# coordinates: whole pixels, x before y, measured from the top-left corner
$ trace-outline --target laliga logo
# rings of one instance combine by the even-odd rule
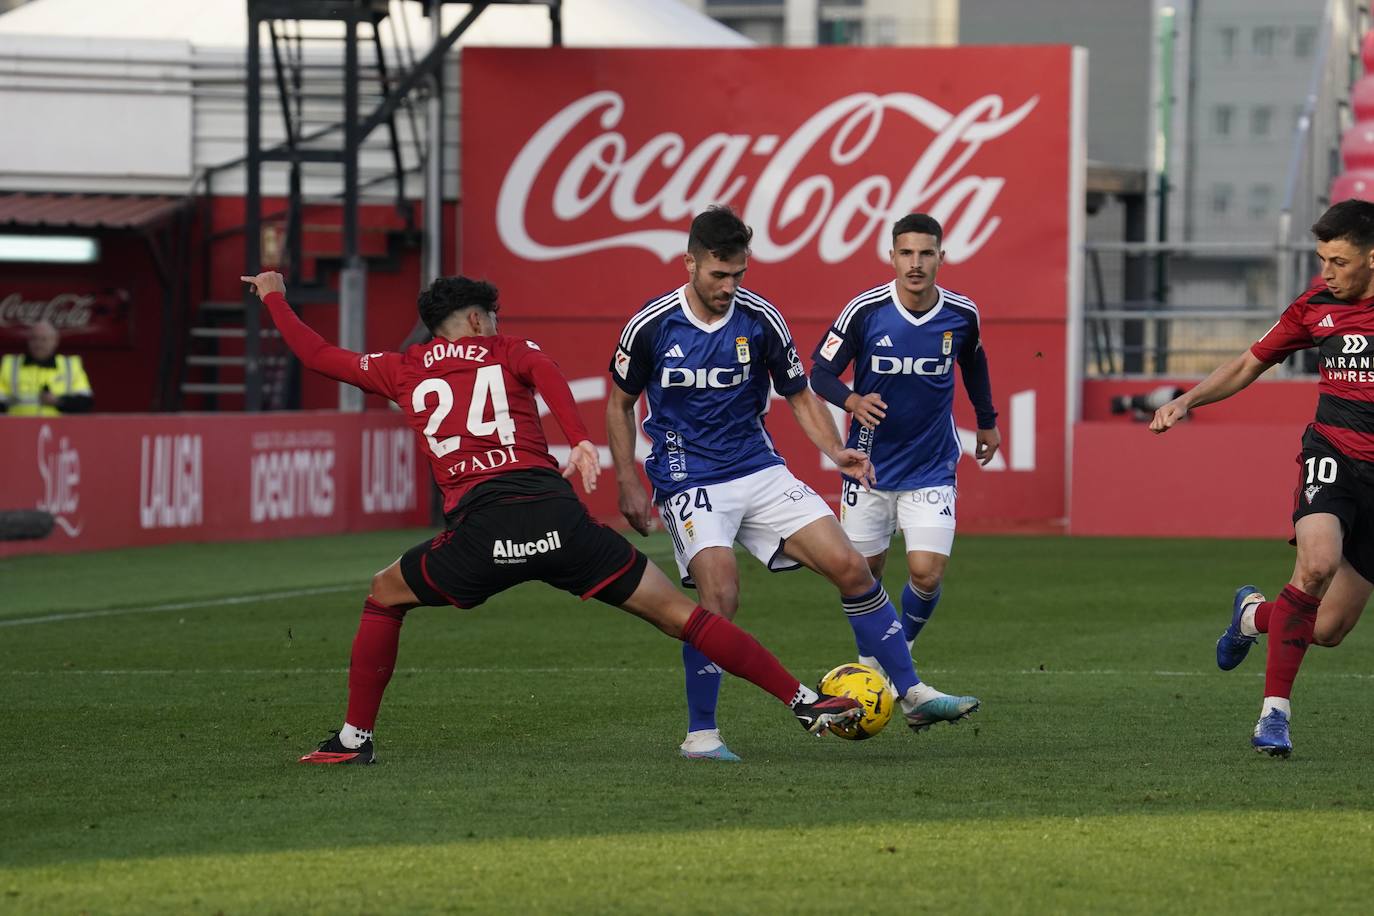
[[[549,119],[521,149],[502,182],[497,205],[497,227],[503,243],[514,254],[533,261],[555,260],[615,247],[643,248],[666,262],[683,248],[682,221],[713,203],[727,204],[746,194],[747,179],[735,172],[746,155],[770,157],[743,204],[743,219],[755,229],[751,251],[758,261],[778,263],[814,242],[822,262],[842,263],[868,242],[879,259],[885,259],[889,241],[886,230],[899,216],[921,209],[945,224],[944,244],[949,262],[963,262],[980,250],[1001,223],[991,211],[1006,178],[958,174],[983,145],[1013,130],[1039,102],[1037,95],[1004,116],[1001,96],[985,95],[955,114],[913,93],[854,93],[830,103],[800,125],[790,136],[713,133],[691,148],[677,132],[658,133],[633,152],[617,128],[624,114],[625,100],[614,91],[598,91],[573,102]],[[602,132],[579,150],[571,151],[545,211],[561,222],[575,222],[604,200],[616,220],[629,223],[657,215],[665,228],[626,232],[563,245],[544,244],[532,237],[528,224],[531,190],[546,171],[553,173],[552,156],[576,128],[594,117]],[[846,189],[837,189],[831,175],[799,173],[801,164],[832,130],[827,159],[836,168],[852,166],[875,146],[888,111],[912,119],[935,134],[896,185],[887,175],[870,173]],[[667,168],[673,172],[659,188],[643,187],[647,172]],[[773,230],[795,225],[810,215],[788,242],[774,237]],[[878,149],[884,162],[901,160],[905,147]]]

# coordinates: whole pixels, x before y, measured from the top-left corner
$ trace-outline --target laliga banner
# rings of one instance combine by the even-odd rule
[[[1082,61],[1067,46],[938,49],[579,50],[466,48],[463,57],[462,270],[502,289],[502,332],[530,337],[561,362],[595,435],[603,444],[607,365],[623,324],[642,305],[688,280],[682,261],[690,219],[711,204],[729,204],[755,232],[746,286],[780,307],[806,360],[844,305],[858,293],[890,280],[891,225],[906,212],[925,211],[942,221],[946,259],[938,282],[978,303],[1004,450],[986,470],[966,456],[960,478],[960,525],[987,529],[1060,525],[1065,514],[1069,281],[1083,166],[1073,103],[1081,97]],[[767,426],[792,470],[828,497],[839,493],[839,481],[782,405],[775,405]],[[604,519],[617,519],[613,478],[606,474],[592,506]],[[956,419],[970,451],[975,423],[962,389],[956,396]]]
[[[181,415],[122,415],[0,419],[0,467],[0,509],[42,509],[54,515],[57,527],[49,537],[40,541],[0,542],[0,556],[28,553],[58,553],[170,543],[263,539],[427,525],[429,465],[417,451],[417,438],[395,411],[379,411],[357,414],[332,413]]]

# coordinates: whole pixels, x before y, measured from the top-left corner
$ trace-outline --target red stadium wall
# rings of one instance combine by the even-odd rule
[[[0,543],[0,557],[28,553],[61,553],[170,543],[262,539],[392,528],[428,524],[428,468],[414,436],[396,411],[351,414],[331,413],[83,416],[50,419],[9,418],[0,441],[0,509],[45,509],[57,518],[57,529],[44,541]]]
[[[1070,503],[1070,534],[1088,535],[1211,537],[1289,537],[1300,438],[1315,411],[1316,393],[1313,379],[1258,382],[1232,399],[1204,407],[1164,435],[1151,434],[1146,424],[1126,416],[1112,417],[1109,408],[1112,396],[1138,394],[1170,382],[1089,382],[1084,385],[1084,421],[1075,425]]]
[[[857,293],[891,279],[889,227],[904,213],[923,209],[943,220],[947,258],[939,282],[977,301],[1006,451],[985,473],[966,458],[960,496],[961,528],[1062,530],[1066,509],[1066,353],[1073,170],[1072,51],[1067,47],[693,50],[467,49],[463,58],[463,273],[491,278],[503,291],[502,331],[534,338],[573,378],[596,437],[603,443],[607,365],[623,324],[643,303],[687,280],[681,258],[691,217],[710,203],[730,203],[755,230],[747,286],[774,302],[787,318],[804,359],[841,308]],[[823,493],[838,493],[838,482],[782,406],[770,416],[769,429],[793,470]],[[606,473],[593,507],[605,518],[616,517],[612,475]],[[717,92],[684,91],[682,73],[710,72]],[[971,430],[971,410],[959,402],[957,421]]]

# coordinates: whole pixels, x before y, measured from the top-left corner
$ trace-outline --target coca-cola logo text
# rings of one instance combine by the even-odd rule
[[[101,293],[87,293],[67,292],[49,296],[30,296],[17,292],[11,292],[0,298],[0,335],[12,337],[26,333],[31,326],[41,321],[48,321],[62,333],[74,335],[109,333],[111,326],[124,323],[131,299],[125,289]]]
[[[684,249],[683,222],[710,204],[734,204],[754,231],[751,254],[762,262],[781,262],[811,245],[821,262],[844,262],[867,244],[877,259],[886,259],[891,223],[906,213],[924,210],[944,223],[947,259],[955,264],[976,255],[1002,222],[993,208],[1007,179],[996,175],[961,174],[982,146],[1011,132],[1039,103],[1034,95],[1006,114],[1002,96],[988,93],[954,113],[917,94],[856,92],[831,102],[801,123],[789,136],[712,133],[691,145],[680,133],[659,132],[633,151],[619,127],[627,112],[620,93],[597,90],[571,103],[548,119],[523,146],[502,181],[497,206],[497,228],[502,242],[515,255],[533,261],[556,260],[619,247],[645,249],[666,262]],[[621,224],[658,220],[662,225],[559,243],[538,240],[530,226],[554,221],[573,224],[601,206]],[[880,142],[889,115],[907,118],[931,132],[925,146]],[[568,138],[594,121],[600,132],[577,149]],[[750,183],[748,156],[765,157],[764,167]],[[824,148],[826,168],[809,172],[806,166]],[[535,200],[535,187],[545,187],[553,179],[552,196]],[[666,171],[669,178],[650,187],[649,173]],[[836,178],[853,179],[846,187]]]

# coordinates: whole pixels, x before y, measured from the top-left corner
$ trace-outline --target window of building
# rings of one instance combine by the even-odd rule
[[[1254,53],[1259,56],[1273,56],[1277,37],[1277,28],[1270,26],[1255,27],[1252,33],[1252,48]]]
[[[1251,185],[1249,197],[1249,216],[1253,219],[1264,218],[1268,213],[1271,205],[1272,189],[1270,185]]]
[[[873,30],[873,44],[879,46],[892,46],[898,44],[898,23],[896,17],[883,16],[871,18],[870,23]]]
[[[863,45],[863,22],[859,20],[843,19],[823,19],[818,23],[817,38],[817,45]]]
[[[1219,46],[1219,53],[1222,60],[1227,61],[1233,60],[1235,56],[1238,31],[1236,27],[1223,27],[1218,30]]]
[[[1272,106],[1262,105],[1251,108],[1250,116],[1251,135],[1258,138],[1270,136],[1274,110]]]
[[[1210,197],[1211,201],[1211,210],[1214,215],[1224,217],[1230,213],[1234,195],[1234,187],[1228,183],[1217,183],[1212,186]]]
[[[1299,58],[1306,58],[1311,56],[1314,52],[1317,36],[1317,28],[1309,26],[1297,27],[1294,36],[1294,54]]]
[[[1232,123],[1234,119],[1234,105],[1218,105],[1213,107],[1212,118],[1213,134],[1218,137],[1230,137],[1232,130]]]

